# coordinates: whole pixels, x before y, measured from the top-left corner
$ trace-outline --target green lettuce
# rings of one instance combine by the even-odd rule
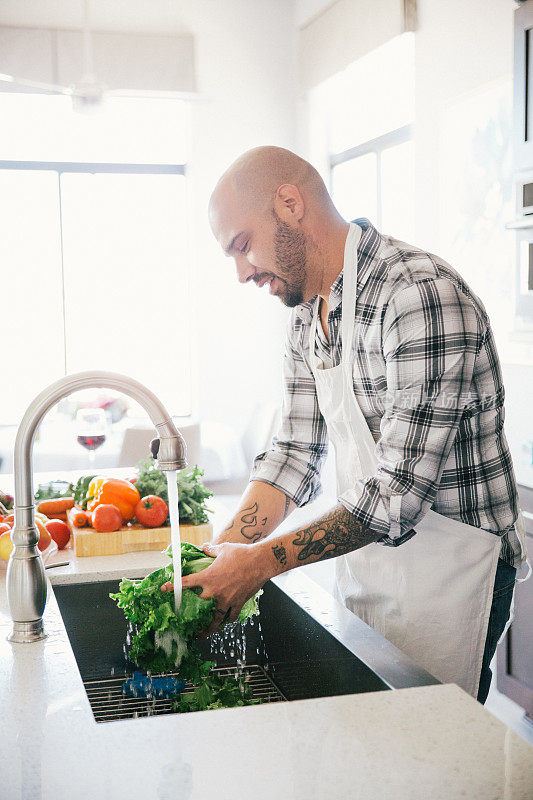
[[[191,692],[182,693],[172,705],[172,710],[182,713],[257,704],[262,701],[253,698],[249,688],[241,678],[223,677],[215,674],[205,677],[199,685]]]
[[[201,631],[205,630],[211,622],[216,605],[214,598],[205,599],[199,596],[199,590],[183,589],[179,614],[175,612],[173,592],[161,592],[161,586],[174,578],[173,564],[171,563],[153,572],[141,580],[121,579],[118,592],[110,595],[131,623],[134,631],[128,657],[141,668],[155,672],[178,671],[180,677],[195,682],[206,676],[211,670],[213,663],[203,661],[198,652],[191,644]],[[181,559],[182,575],[194,574],[213,564],[214,558],[207,557],[201,549],[189,543],[181,543]],[[261,591],[245,604],[239,615],[239,621],[243,622],[258,612],[257,601]],[[171,558],[171,547],[164,552]]]

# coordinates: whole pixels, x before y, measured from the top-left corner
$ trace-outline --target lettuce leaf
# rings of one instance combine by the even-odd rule
[[[181,713],[239,706],[259,704],[261,701],[252,697],[250,690],[242,678],[223,677],[218,675],[209,675],[193,691],[180,694],[177,700],[172,706],[173,710]]]
[[[191,644],[198,634],[210,625],[216,605],[215,599],[200,598],[199,590],[183,589],[179,614],[175,613],[173,593],[161,592],[161,586],[168,581],[173,581],[174,574],[172,562],[164,567],[153,572],[141,580],[121,579],[118,593],[109,594],[132,624],[133,632],[128,657],[141,668],[155,672],[178,671],[180,677],[186,680],[196,681],[208,674],[213,665],[212,662],[204,662]],[[181,543],[181,563],[183,575],[194,574],[210,566],[215,559],[206,556],[201,549],[189,543]],[[241,623],[258,612],[257,600],[261,592],[245,604],[239,616]],[[164,552],[171,558],[171,547]]]

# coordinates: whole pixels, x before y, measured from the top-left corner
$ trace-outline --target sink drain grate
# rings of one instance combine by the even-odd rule
[[[102,722],[173,713],[171,709],[172,700],[156,698],[127,697],[122,694],[122,685],[127,676],[83,681],[96,722]],[[253,697],[264,703],[278,702],[286,700],[262,668],[257,665],[247,665],[238,669],[238,674],[243,678],[250,690]],[[229,676],[235,677],[237,671],[235,667],[219,667],[212,671],[223,677]],[[188,684],[183,691],[192,691],[193,686]]]

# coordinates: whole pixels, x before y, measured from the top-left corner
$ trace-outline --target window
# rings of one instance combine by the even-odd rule
[[[360,59],[342,72],[334,76],[313,90],[311,100],[311,150],[316,163],[323,163],[323,149],[327,150],[327,169],[333,201],[344,218],[368,217],[379,230],[405,241],[414,240],[414,153],[411,124],[414,116],[414,34],[408,33],[394,39]]]
[[[105,369],[125,373],[147,384],[163,400],[171,414],[184,415],[191,412],[190,319],[185,171],[187,135],[186,105],[171,100],[117,99],[92,117],[72,112],[69,98],[39,95],[0,94],[0,117],[10,122],[0,130],[0,189],[2,288],[1,340],[9,391],[4,390],[0,410],[0,424],[17,422],[35,393],[64,374],[89,369]]]

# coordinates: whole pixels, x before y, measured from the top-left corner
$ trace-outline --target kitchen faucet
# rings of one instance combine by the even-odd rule
[[[14,546],[9,559],[6,582],[9,607],[13,623],[13,630],[7,637],[9,641],[20,643],[33,642],[46,637],[42,618],[46,602],[47,589],[43,562],[37,547],[39,535],[35,526],[35,518],[32,465],[32,452],[35,433],[44,415],[62,398],[81,389],[100,387],[118,390],[130,396],[144,408],[153,423],[159,438],[152,442],[152,453],[156,456],[159,469],[165,471],[180,470],[186,466],[186,446],[181,434],[175,426],[164,406],[153,393],[140,383],[126,376],[110,372],[87,371],[67,376],[48,386],[30,404],[20,424],[16,438],[14,454],[15,522],[12,537]]]

